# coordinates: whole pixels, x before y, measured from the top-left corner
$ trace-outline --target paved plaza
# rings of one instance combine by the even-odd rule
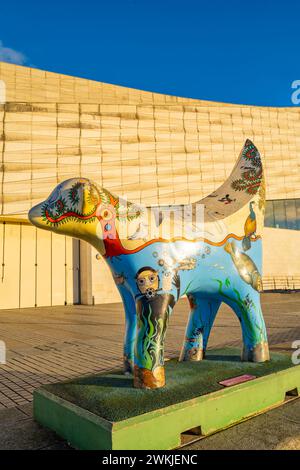
[[[42,428],[32,420],[32,391],[40,385],[122,366],[122,343],[124,328],[124,317],[121,304],[108,304],[90,307],[82,306],[50,307],[0,311],[0,339],[6,343],[7,351],[7,363],[0,366],[0,449],[27,449],[54,448],[64,449],[68,446],[51,432]],[[299,399],[281,407],[191,445],[190,448],[300,448],[300,412]],[[262,295],[263,309],[272,349],[277,351],[290,350],[293,341],[300,339],[300,293],[282,294],[277,293]],[[227,345],[241,346],[241,333],[238,321],[234,313],[224,304],[219,313],[212,331],[209,347],[215,347]],[[166,345],[166,357],[178,357],[188,316],[188,304],[184,298],[178,304],[171,319],[168,331]]]

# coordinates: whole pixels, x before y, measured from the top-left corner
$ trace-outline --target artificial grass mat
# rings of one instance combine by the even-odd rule
[[[279,353],[271,353],[271,361],[263,363],[240,362],[240,350],[231,348],[215,350],[208,350],[205,359],[199,362],[179,362],[175,359],[166,362],[166,386],[160,389],[150,390],[134,389],[132,376],[125,376],[120,370],[102,373],[44,386],[44,389],[111,422],[116,422],[207,394],[225,388],[217,383],[226,379],[245,374],[249,374],[260,377],[286,369],[293,366],[290,355]]]

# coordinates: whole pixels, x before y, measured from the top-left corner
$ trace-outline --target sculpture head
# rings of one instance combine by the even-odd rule
[[[111,203],[114,198],[109,192],[99,187],[94,183],[87,179],[83,178],[72,178],[57,185],[56,187],[45,201],[33,207],[29,212],[28,216],[31,223],[40,228],[53,231],[59,234],[67,235],[84,240],[90,243],[102,254],[105,252],[103,241],[102,225],[107,225],[114,218],[115,212],[114,208]]]
[[[113,195],[108,191],[90,180],[85,178],[72,178],[59,184],[45,201],[33,207],[29,212],[28,217],[31,223],[39,228],[53,231],[59,234],[66,235],[81,239],[93,245],[101,254],[109,257],[127,251],[122,248],[120,240],[120,221],[123,228],[121,235],[126,238],[127,234],[127,224],[131,224],[133,231],[139,223],[142,213],[142,209],[136,205]]]

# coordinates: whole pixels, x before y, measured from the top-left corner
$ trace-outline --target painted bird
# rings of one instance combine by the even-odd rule
[[[253,208],[254,202],[255,201],[251,201],[249,204],[250,212],[245,222],[244,227],[244,231],[245,235],[242,241],[242,246],[244,251],[246,251],[250,249],[251,245],[251,236],[255,234],[256,230],[256,215]]]
[[[139,240],[139,239],[143,240],[147,239],[149,232],[149,228],[148,224],[146,224],[142,222],[143,223],[140,223],[137,229],[132,235],[127,238],[130,240]]]

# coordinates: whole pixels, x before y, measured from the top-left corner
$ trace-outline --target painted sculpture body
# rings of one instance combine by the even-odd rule
[[[184,361],[197,361],[203,359],[214,320],[221,303],[225,302],[234,310],[241,324],[243,340],[242,360],[260,362],[268,360],[269,355],[266,330],[260,303],[262,256],[262,242],[263,214],[265,201],[263,171],[259,153],[254,145],[248,139],[228,180],[217,190],[202,200],[189,206],[177,207],[176,216],[165,207],[154,211],[149,208],[142,208],[124,201],[87,179],[75,178],[63,182],[56,187],[47,200],[31,209],[29,213],[29,220],[38,227],[82,239],[92,244],[107,261],[123,301],[126,318],[126,331],[124,345],[124,373],[134,372],[134,387],[147,388],[156,388],[164,386],[164,342],[169,319],[178,299],[186,293],[191,309],[180,359]],[[194,222],[197,207],[204,207],[203,223]]]

